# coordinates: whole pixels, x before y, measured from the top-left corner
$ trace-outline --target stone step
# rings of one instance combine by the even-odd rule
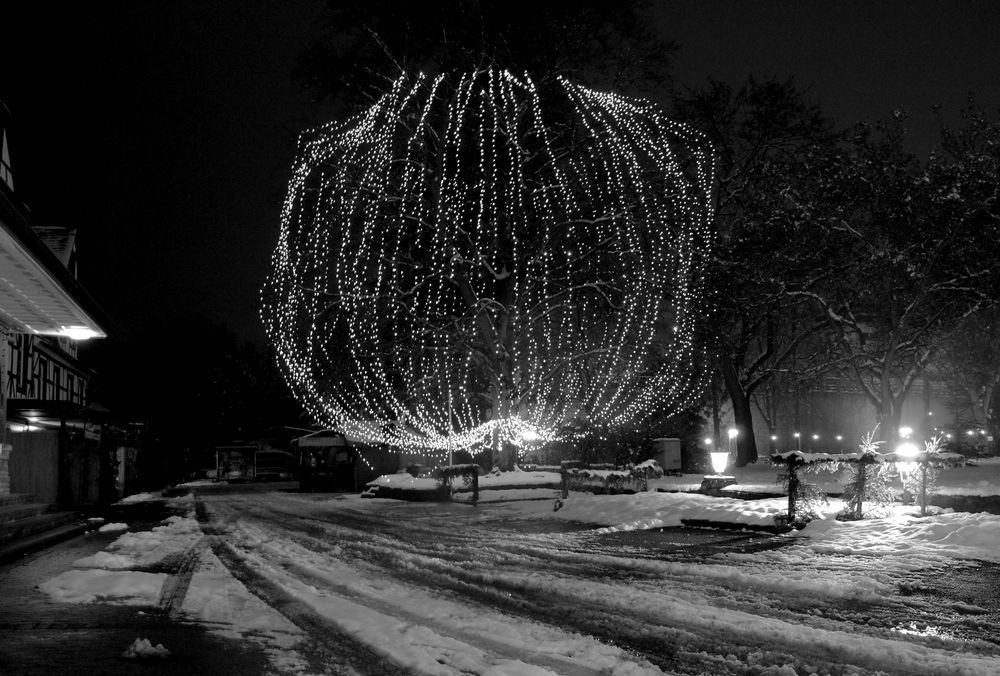
[[[51,528],[20,538],[4,543],[0,543],[0,564],[13,561],[25,555],[54,545],[64,540],[74,537],[87,531],[90,527],[86,522],[75,520],[70,523]]]
[[[62,527],[82,520],[82,515],[77,512],[48,512],[16,520],[0,523],[0,546],[50,530]]]
[[[25,494],[21,493],[17,494],[0,494],[0,507],[11,505],[33,503],[35,498],[33,494]]]
[[[51,505],[43,503],[21,503],[9,505],[0,506],[0,526],[15,521],[40,515],[45,513],[51,510]]]

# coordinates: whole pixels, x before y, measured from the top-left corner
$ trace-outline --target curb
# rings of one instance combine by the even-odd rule
[[[8,563],[22,557],[40,550],[45,549],[61,542],[77,536],[91,529],[92,525],[83,522],[62,526],[20,539],[0,547],[0,563]]]
[[[744,524],[732,522],[725,522],[702,519],[681,519],[681,525],[685,527],[694,528],[707,528],[721,530],[748,531],[775,534],[780,534],[788,532],[789,528],[775,525]]]

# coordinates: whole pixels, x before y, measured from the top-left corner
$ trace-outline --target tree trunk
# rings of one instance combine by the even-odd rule
[[[877,417],[880,427],[880,438],[886,442],[883,452],[895,450],[895,446],[898,440],[902,405],[902,400],[896,400],[890,397],[882,400],[879,404],[877,412]]]
[[[736,467],[743,467],[757,460],[758,456],[753,430],[752,409],[749,398],[741,384],[732,362],[724,356],[720,356],[719,365],[733,408],[735,428],[738,432],[736,440],[737,455],[734,463]]]
[[[719,405],[719,396],[717,380],[714,376],[711,380],[712,414],[712,420],[713,440],[717,445],[721,438],[720,433],[721,427]]]

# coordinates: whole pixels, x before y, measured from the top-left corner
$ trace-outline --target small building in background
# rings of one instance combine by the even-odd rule
[[[401,456],[384,444],[371,444],[347,437],[331,430],[323,430],[296,438],[292,443],[292,451],[298,454],[300,487],[303,492],[360,492],[366,484],[384,474],[394,474],[400,470]]]

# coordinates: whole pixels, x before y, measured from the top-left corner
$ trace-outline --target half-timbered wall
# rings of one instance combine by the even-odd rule
[[[65,339],[54,340],[44,337],[22,334],[9,334],[6,384],[7,390],[5,394],[8,399],[33,399],[47,401],[66,401],[82,406],[86,405],[87,374],[74,366],[76,345]]]

